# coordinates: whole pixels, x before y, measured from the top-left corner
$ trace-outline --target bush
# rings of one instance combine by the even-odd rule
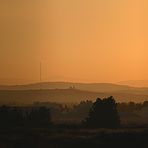
[[[94,102],[89,112],[89,114],[85,121],[84,120],[85,125],[93,128],[116,128],[120,126],[120,121],[119,116],[117,110],[117,105],[113,97],[111,96],[112,97],[105,98],[102,100],[99,98]]]

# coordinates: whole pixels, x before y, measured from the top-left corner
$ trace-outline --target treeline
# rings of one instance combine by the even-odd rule
[[[118,103],[117,107],[118,107],[119,112],[125,111],[126,112],[132,112],[137,110],[141,110],[145,108],[148,108],[148,101],[145,101],[141,103],[130,102],[126,103]]]
[[[0,127],[4,127],[8,128],[9,127],[34,127],[38,128],[43,127],[51,127],[52,123],[51,117],[51,113],[49,108],[45,107],[36,107],[28,108],[11,107],[3,106],[1,107],[0,108],[0,117],[1,121],[0,123]],[[90,128],[104,127],[109,128],[107,127],[114,128],[118,127],[120,126],[120,122],[117,110],[117,105],[113,97],[107,97],[109,98],[100,99],[98,98],[90,107],[89,111],[87,115],[83,120],[80,125],[82,126],[80,127],[92,127]],[[88,102],[87,100],[87,104],[90,104],[89,100]],[[53,116],[54,116],[54,112],[52,115]],[[83,104],[82,102],[81,105]]]
[[[53,127],[54,125],[61,124],[78,124],[82,126],[80,127],[88,127],[95,128],[99,127],[112,128],[120,127],[121,124],[131,124],[141,122],[142,124],[144,123],[148,123],[148,101],[146,101],[142,103],[136,103],[132,102],[126,103],[116,103],[114,98],[112,96],[110,97],[101,99],[99,98],[94,102],[88,100],[84,101],[82,101],[78,104],[67,105],[57,104],[59,103],[43,102],[37,102],[33,104],[35,105],[28,107],[15,107],[1,106],[0,109],[0,128],[7,127],[5,128],[12,127],[36,127],[34,128],[43,127]]]
[[[68,123],[79,123],[87,117],[89,113],[90,109],[93,105],[94,102],[92,101],[87,100],[85,101],[81,101],[80,103],[76,104],[70,104],[66,105],[58,104],[55,103],[55,107],[54,108],[54,103],[49,103],[51,102],[45,103],[42,102],[40,105],[39,101],[37,106],[44,105],[42,104],[46,105],[51,108],[52,118],[54,122],[59,123],[65,122]],[[130,102],[126,103],[116,103],[117,110],[121,120],[121,124],[135,124],[135,126],[139,124],[148,124],[148,101],[145,101],[141,103]]]
[[[3,106],[1,107],[0,108],[0,128],[5,128],[22,127],[50,127],[51,123],[50,109],[49,109],[45,107],[34,108],[30,108],[26,109],[18,107],[13,107]]]

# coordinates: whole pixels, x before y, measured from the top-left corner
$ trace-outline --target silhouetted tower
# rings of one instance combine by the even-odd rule
[[[42,88],[42,83],[41,85],[42,81],[42,63],[40,61],[40,91]]]

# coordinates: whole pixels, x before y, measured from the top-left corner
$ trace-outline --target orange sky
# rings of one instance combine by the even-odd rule
[[[148,21],[148,1],[146,0],[75,0],[31,0],[27,1],[23,0],[17,0],[11,1],[7,0],[0,3],[0,73],[0,84],[17,84],[35,82],[39,81],[39,64],[42,60],[42,77],[43,81],[64,81],[87,82],[116,82],[126,80],[135,80],[148,79]]]

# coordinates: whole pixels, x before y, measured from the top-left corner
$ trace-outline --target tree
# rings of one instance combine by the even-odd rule
[[[23,121],[23,115],[22,111],[18,108],[11,108],[6,106],[2,106],[1,108],[0,106],[0,127],[18,127],[22,125]]]
[[[32,109],[30,113],[28,113],[27,117],[27,121],[29,125],[29,126],[40,127],[47,127],[51,125],[51,122],[50,109],[49,109],[45,107],[39,107],[41,108],[33,109]]]
[[[111,96],[107,98],[105,98],[102,100],[99,98],[94,102],[89,112],[89,114],[84,123],[88,126],[91,127],[96,128],[100,127],[101,128],[115,128],[120,126],[120,121],[119,116],[117,110],[117,105],[113,97]]]

